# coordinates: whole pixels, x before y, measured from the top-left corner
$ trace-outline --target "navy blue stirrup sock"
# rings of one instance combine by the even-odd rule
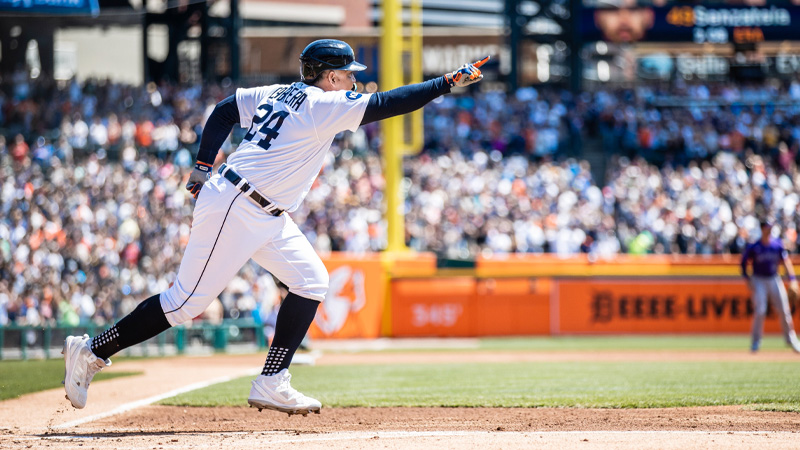
[[[316,314],[320,302],[299,296],[290,292],[286,297],[280,307],[277,318],[275,332],[262,373],[262,375],[273,375],[289,367],[294,354],[304,338]]]
[[[171,327],[162,309],[158,295],[154,295],[140,303],[133,311],[103,333],[93,338],[91,344],[91,350],[96,356],[105,360],[114,354],[124,349],[147,340],[157,335]]]

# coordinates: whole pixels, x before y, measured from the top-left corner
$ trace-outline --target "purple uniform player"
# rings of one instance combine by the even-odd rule
[[[774,308],[778,314],[784,337],[787,343],[796,352],[800,353],[800,345],[794,329],[787,294],[777,268],[782,261],[794,289],[797,289],[797,282],[791,261],[780,240],[771,238],[772,223],[768,221],[761,221],[761,227],[762,237],[754,243],[748,245],[743,253],[741,262],[742,274],[747,281],[750,288],[754,310],[754,315],[751,334],[752,340],[751,351],[755,352],[759,351],[768,299],[772,302]],[[748,275],[748,263],[752,260],[752,276]]]

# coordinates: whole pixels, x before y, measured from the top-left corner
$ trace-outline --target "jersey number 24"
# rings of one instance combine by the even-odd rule
[[[256,144],[267,151],[271,145],[271,140],[277,138],[279,134],[279,130],[285,119],[290,113],[286,111],[276,111],[273,115],[273,105],[266,103],[258,107],[258,111],[266,111],[263,115],[256,114],[253,119],[251,126],[244,138],[246,140],[252,140],[255,135],[257,130],[265,136]]]

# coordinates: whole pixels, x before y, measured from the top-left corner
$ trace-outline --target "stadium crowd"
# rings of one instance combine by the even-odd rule
[[[516,252],[589,253],[602,257],[622,253],[739,253],[758,227],[758,218],[768,214],[776,218],[790,251],[796,252],[800,173],[797,169],[800,110],[784,99],[800,99],[800,85],[783,87],[677,86],[663,92],[653,88],[585,93],[576,97],[564,92],[521,89],[510,96],[499,92],[446,96],[426,107],[426,144],[422,154],[405,159],[406,231],[410,248],[465,260],[481,254]],[[15,79],[0,91],[0,324],[108,322],[129,312],[142,298],[165,289],[174,278],[190,230],[193,201],[183,188],[209,108],[233,91],[233,85],[189,87],[147,85],[138,88],[94,81],[59,86],[52,82]],[[379,126],[372,124],[337,138],[326,166],[294,219],[319,251],[378,251],[386,246]],[[220,298],[226,318],[250,314],[263,320],[277,299],[269,274],[249,264]],[[588,163],[569,155],[578,145],[599,140],[609,159],[606,181],[594,179]],[[219,157],[236,148],[228,144]]]

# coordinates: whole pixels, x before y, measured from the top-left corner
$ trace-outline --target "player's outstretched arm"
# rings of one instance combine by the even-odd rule
[[[208,119],[203,129],[195,167],[190,176],[186,188],[196,198],[205,182],[209,179],[211,170],[218,151],[230,133],[234,125],[240,121],[238,108],[234,94],[217,104]]]
[[[369,99],[361,125],[412,112],[422,107],[439,96],[450,92],[451,87],[462,87],[480,81],[483,77],[479,69],[489,58],[489,56],[473,64],[465,64],[457,70],[426,82],[409,85],[387,91],[374,94]]]

